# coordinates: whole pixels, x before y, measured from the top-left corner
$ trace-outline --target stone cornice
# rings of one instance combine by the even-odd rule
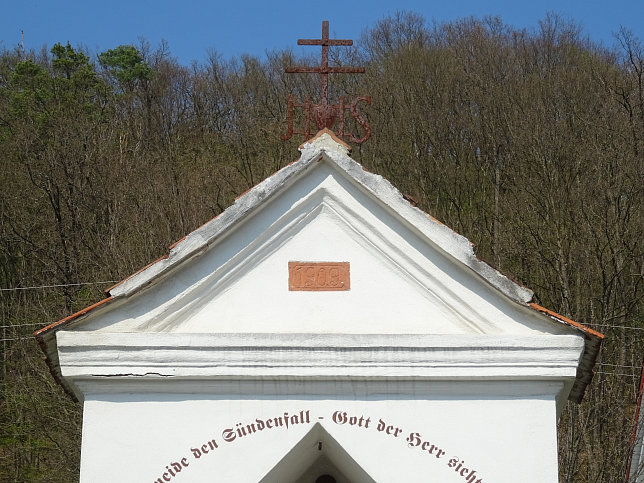
[[[486,380],[548,381],[556,379],[574,381],[580,356],[584,346],[583,339],[577,336],[544,336],[414,335],[321,335],[299,334],[177,334],[88,333],[60,331],[57,335],[62,375],[70,382],[78,396],[83,397],[77,383],[81,381],[127,381],[162,380],[165,386],[172,382],[191,380],[254,380],[284,378],[334,380],[364,380],[401,381],[413,379],[417,381]]]

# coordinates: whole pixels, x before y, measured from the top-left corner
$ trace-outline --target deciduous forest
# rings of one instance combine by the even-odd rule
[[[607,335],[593,381],[580,405],[569,402],[559,424],[560,482],[623,482],[632,436],[638,379],[644,353],[644,44],[625,30],[617,34],[614,48],[596,45],[582,35],[578,26],[551,14],[534,31],[518,30],[496,18],[468,19],[431,26],[414,13],[399,13],[368,28],[351,48],[330,49],[330,65],[365,65],[365,75],[330,75],[330,100],[370,95],[373,103],[359,105],[374,134],[365,144],[353,146],[352,156],[370,171],[383,175],[427,212],[476,243],[478,256],[535,292],[535,302]],[[310,57],[296,58],[291,51],[272,51],[262,58],[247,56],[224,60],[213,50],[206,62],[180,66],[165,43],[154,46],[142,41],[96,53],[61,42],[38,51],[0,50],[0,481],[69,482],[78,480],[82,409],[53,381],[32,332],[102,299],[103,290],[168,252],[168,246],[227,208],[239,194],[297,158],[301,136],[285,141],[288,95],[318,100],[319,80],[313,75],[284,74],[285,66],[319,64],[319,49],[311,49]]]

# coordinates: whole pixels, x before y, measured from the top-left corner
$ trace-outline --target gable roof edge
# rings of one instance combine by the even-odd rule
[[[533,291],[520,285],[477,257],[472,243],[466,238],[410,203],[397,188],[382,176],[369,172],[350,157],[350,147],[339,139],[327,129],[323,129],[313,138],[300,146],[300,158],[276,172],[237,198],[234,203],[216,217],[195,230],[171,246],[169,253],[110,288],[107,292],[115,299],[129,296],[147,286],[182,262],[204,251],[232,226],[249,215],[265,201],[275,195],[292,182],[295,177],[316,162],[326,158],[342,170],[360,186],[382,202],[387,208],[405,220],[411,228],[418,232],[438,249],[461,262],[506,296],[523,305],[528,305],[533,300]]]
[[[171,246],[169,254],[119,283],[109,289],[109,294],[114,298],[127,297],[144,287],[182,262],[204,251],[232,226],[248,216],[265,201],[276,194],[289,183],[290,179],[301,173],[315,161],[315,157],[306,158],[302,155],[298,160],[284,167],[237,198],[233,204],[211,220],[195,230]]]
[[[382,202],[392,211],[405,219],[410,226],[417,231],[440,251],[444,252],[462,262],[489,283],[513,300],[522,304],[527,304],[533,299],[533,292],[529,289],[518,284],[476,256],[473,244],[465,237],[458,233],[420,209],[412,205],[394,185],[385,178],[364,169],[362,165],[352,159],[341,149],[324,150],[328,157],[352,178]],[[304,158],[310,150],[312,157],[316,154],[316,145],[312,142],[303,144],[302,157]],[[330,139],[326,141],[322,135],[317,142],[332,146]]]

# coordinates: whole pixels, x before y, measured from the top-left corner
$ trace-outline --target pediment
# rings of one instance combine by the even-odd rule
[[[323,475],[331,476],[336,483],[374,483],[375,481],[325,429],[320,423],[316,423],[302,439],[261,479],[260,483],[292,482],[297,483],[314,482]]]
[[[577,377],[570,398],[579,401],[592,376],[592,367],[604,336],[531,302],[533,292],[515,283],[476,257],[471,242],[410,204],[386,179],[367,172],[349,157],[348,148],[327,132],[323,132],[301,147],[302,156],[237,199],[232,207],[170,247],[170,253],[110,289],[107,299],[35,332],[55,377],[76,378],[70,389],[80,395],[75,383],[95,376],[124,374],[172,376],[176,378],[263,377],[281,373],[328,377],[379,377],[385,371],[390,377],[469,377],[481,370],[490,377]],[[289,271],[292,262],[341,264],[351,276],[346,290],[290,290]],[[513,357],[519,347],[527,358]],[[579,342],[584,346],[580,364]],[[323,365],[311,364],[313,356]],[[567,368],[561,372],[561,360]]]
[[[90,315],[78,329],[123,332],[236,333],[483,334],[568,333],[567,328],[554,323],[508,297],[389,207],[336,165],[328,156],[322,155],[277,195],[234,226],[195,256],[110,308]],[[348,263],[352,285],[348,291],[291,291],[288,284],[288,264],[294,261]]]

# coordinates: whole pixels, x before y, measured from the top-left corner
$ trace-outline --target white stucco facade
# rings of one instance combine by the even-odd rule
[[[572,391],[581,397],[602,337],[561,317],[545,315],[531,303],[532,293],[477,259],[470,242],[406,202],[386,180],[366,172],[350,158],[347,148],[329,133],[322,133],[302,147],[302,157],[241,197],[233,206],[171,248],[170,255],[111,289],[107,301],[38,332],[53,371],[84,406],[81,476],[82,482],[192,482],[213,481],[314,482],[320,474],[331,474],[338,482],[557,482],[557,418]],[[293,262],[303,263],[310,279],[300,281],[303,290],[293,289],[288,269]],[[345,289],[340,289],[330,264],[347,266]]]
[[[521,386],[512,394],[483,396],[502,389],[498,383],[482,387],[476,383],[464,394],[447,385],[382,384],[379,395],[360,385],[329,382],[318,384],[285,382],[249,385],[246,389],[252,393],[240,398],[239,387],[229,387],[227,393],[193,394],[114,394],[92,395],[84,404],[85,415],[82,468],[83,481],[215,481],[258,482],[265,478],[294,447],[319,425],[326,434],[317,434],[281,472],[280,477],[270,481],[316,481],[312,474],[309,480],[299,479],[320,458],[324,458],[318,473],[331,473],[340,481],[476,482],[515,481],[540,482],[557,481],[556,420],[553,392],[557,389],[547,385]],[[335,444],[340,446],[362,471],[354,470],[354,465],[341,455],[329,455]],[[284,419],[285,413],[290,421],[288,428],[277,418]],[[168,469],[175,468],[175,477]],[[406,394],[411,388],[413,396]]]

